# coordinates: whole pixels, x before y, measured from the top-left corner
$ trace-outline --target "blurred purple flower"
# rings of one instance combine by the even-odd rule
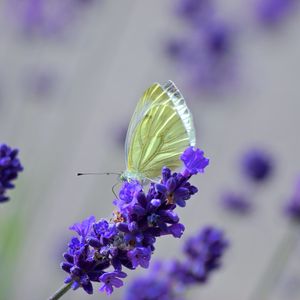
[[[173,58],[182,71],[188,83],[195,89],[206,89],[215,91],[227,84],[234,81],[237,62],[235,41],[236,37],[235,32],[228,23],[212,19],[201,25],[202,26],[191,29],[188,35],[183,38],[174,39],[170,41],[167,47],[167,52],[172,60]]]
[[[285,208],[285,211],[290,218],[298,222],[300,221],[300,178],[299,178],[296,184],[296,186],[293,194],[289,200],[288,201],[284,208]]]
[[[268,26],[272,25],[276,25],[280,23],[286,19],[289,15],[293,13],[298,3],[297,2],[299,1],[293,0],[256,0],[255,5],[255,10],[258,21],[264,25]]]
[[[29,70],[26,74],[24,80],[24,88],[27,90],[24,92],[28,92],[30,97],[34,97],[40,99],[44,99],[50,96],[54,91],[57,86],[58,82],[58,78],[56,73],[49,70],[43,69],[45,70]]]
[[[237,193],[231,191],[227,191],[222,195],[221,199],[221,203],[222,205],[225,209],[238,214],[244,215],[248,213],[252,210],[252,205],[250,201],[243,194]]]
[[[5,144],[0,144],[0,203],[5,202],[9,200],[9,196],[6,196],[6,192],[8,189],[12,189],[16,186],[11,182],[13,181],[18,177],[18,173],[24,170],[18,157],[18,153],[19,151],[18,149],[14,149]]]
[[[207,226],[184,242],[183,261],[173,260],[168,262],[164,261],[157,263],[154,268],[150,269],[147,276],[138,278],[132,281],[125,295],[125,300],[184,300],[183,294],[186,289],[193,285],[203,284],[208,278],[212,272],[220,266],[222,257],[226,248],[228,247],[228,241],[225,239],[223,231],[211,226]]]
[[[9,13],[14,19],[17,25],[23,33],[29,36],[52,36],[61,33],[66,27],[73,20],[75,15],[81,11],[82,5],[86,5],[93,1],[75,0],[50,0],[52,1],[44,0],[7,0]]]
[[[172,282],[166,278],[159,278],[155,275],[153,276],[150,272],[150,275],[146,277],[142,277],[134,279],[126,291],[124,299],[127,300],[183,300],[183,298],[173,291],[172,286]]]
[[[198,25],[204,22],[209,18],[210,18],[214,11],[214,1],[212,0],[179,0],[177,3],[176,10],[177,14],[188,22],[193,25]]]
[[[269,178],[270,178],[273,172],[273,160],[270,154],[267,152],[261,149],[250,149],[243,155],[241,163],[241,168],[244,175],[249,179],[256,183],[263,182]]]

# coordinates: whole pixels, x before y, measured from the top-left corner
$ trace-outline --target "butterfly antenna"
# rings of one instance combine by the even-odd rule
[[[120,177],[121,173],[113,172],[103,172],[99,173],[95,172],[96,173],[92,172],[87,172],[89,173],[77,173],[77,176],[90,175],[119,175]]]

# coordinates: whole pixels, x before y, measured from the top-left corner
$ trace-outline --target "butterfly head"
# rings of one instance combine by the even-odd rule
[[[126,170],[122,173],[121,173],[120,177],[119,177],[121,181],[126,182],[126,181],[129,182],[135,180],[140,181],[138,182],[143,182],[145,181],[145,177],[140,173]]]

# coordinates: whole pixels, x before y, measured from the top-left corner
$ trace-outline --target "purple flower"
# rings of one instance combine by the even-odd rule
[[[144,268],[148,268],[151,256],[151,250],[148,248],[142,247],[138,247],[128,252],[128,256],[132,264],[132,267],[135,268],[139,265]]]
[[[99,289],[101,292],[105,291],[109,296],[113,291],[113,287],[119,288],[119,287],[123,286],[123,281],[119,278],[124,278],[128,275],[126,273],[118,271],[113,271],[115,272],[107,272],[100,276],[99,280],[105,284]]]
[[[79,14],[78,13],[82,10],[83,6],[88,4],[93,2],[92,1],[74,0],[54,0],[50,1],[46,0],[8,0],[9,13],[13,18],[21,32],[31,37],[36,36],[49,37],[62,33],[70,23],[74,20],[74,16]]]
[[[250,212],[252,208],[252,205],[245,195],[238,193],[230,191],[226,191],[222,196],[221,199],[221,203],[225,209],[235,213],[244,215]]]
[[[256,0],[255,5],[255,10],[256,16],[259,22],[264,25],[268,26],[272,25],[276,25],[285,20],[288,16],[294,12],[295,8],[297,8],[297,1],[293,0],[260,0],[258,1]]]
[[[73,282],[73,289],[81,287],[88,293],[93,293],[92,282],[105,282],[100,290],[105,291],[109,294],[113,291],[113,287],[120,287],[124,283],[118,278],[123,278],[127,275],[122,272],[123,268],[135,269],[139,266],[148,268],[152,254],[155,249],[155,243],[158,236],[171,235],[176,238],[181,238],[185,226],[179,222],[180,218],[174,210],[177,206],[185,206],[188,199],[197,192],[197,188],[191,185],[188,181],[191,176],[204,169],[208,163],[199,149],[192,149],[193,154],[188,155],[186,162],[192,170],[186,177],[180,173],[172,173],[166,166],[162,170],[161,183],[152,183],[144,192],[142,184],[137,181],[125,182],[119,191],[120,199],[114,202],[118,209],[109,221],[103,219],[97,222],[93,216],[80,223],[75,224],[69,228],[75,231],[80,237],[73,237],[64,256],[65,260],[61,265],[62,269],[69,274],[65,282]],[[108,267],[115,270],[107,272]]]
[[[183,171],[183,175],[186,177],[197,174],[198,172],[203,173],[205,168],[207,167],[209,163],[209,159],[205,158],[204,156],[204,152],[199,149],[195,149],[192,147],[188,147],[180,157],[182,161],[183,161],[185,166],[185,170]]]
[[[273,160],[271,156],[266,152],[264,150],[258,149],[251,149],[244,154],[242,158],[241,165],[242,171],[245,176],[254,182],[258,183],[264,181],[270,177],[273,171]]]
[[[23,168],[17,156],[18,156],[18,149],[14,149],[5,144],[0,144],[0,203],[5,202],[9,200],[9,198],[6,194],[6,190],[11,189],[15,187],[13,183],[11,182],[14,180],[18,177],[18,173],[24,170],[23,169]]]

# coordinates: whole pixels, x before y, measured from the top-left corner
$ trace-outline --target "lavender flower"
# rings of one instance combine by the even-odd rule
[[[149,272],[147,276],[138,278],[133,281],[127,290],[125,297],[126,300],[162,300],[180,300],[184,299],[184,291],[189,287],[193,285],[203,284],[208,278],[213,271],[220,267],[220,261],[229,242],[225,239],[223,231],[213,227],[209,226],[204,228],[195,235],[191,237],[185,242],[183,251],[184,261],[174,260],[167,262],[160,262]]]
[[[292,196],[289,200],[285,206],[285,211],[290,218],[298,222],[300,221],[300,179],[298,179],[295,190]]]
[[[6,190],[9,189],[13,189],[15,185],[11,182],[16,179],[18,177],[18,173],[22,171],[24,169],[23,168],[17,156],[18,156],[18,149],[14,149],[5,144],[1,144],[0,147],[0,202],[4,202],[9,200],[9,198],[6,194]]]
[[[288,16],[289,15],[293,13],[296,7],[297,3],[297,1],[293,0],[258,0],[255,4],[255,10],[256,16],[259,22],[264,25],[268,26],[272,25],[276,25],[280,23],[285,20]]]
[[[258,183],[267,180],[271,175],[273,171],[273,161],[271,156],[266,152],[260,149],[252,149],[248,151],[247,151],[242,158],[241,166],[243,174],[248,178],[253,181]]]
[[[243,215],[247,214],[251,211],[252,207],[251,203],[247,198],[246,196],[240,193],[238,193],[230,191],[226,191],[222,196],[221,199],[221,203],[225,209],[226,209],[232,212]]]
[[[119,194],[119,199],[113,202],[118,208],[112,219],[108,221],[103,219],[97,222],[93,216],[85,220],[81,223],[77,223],[69,228],[76,232],[78,236],[72,238],[67,251],[64,255],[65,261],[60,265],[69,275],[64,282],[71,284],[73,289],[81,287],[88,293],[93,293],[92,282],[101,282],[105,284],[99,290],[111,294],[114,287],[118,288],[123,285],[122,279],[127,277],[122,268],[135,269],[139,266],[143,268],[148,268],[151,257],[157,237],[165,235],[171,235],[177,238],[182,236],[185,227],[180,222],[179,216],[174,211],[177,206],[185,206],[187,200],[197,192],[197,188],[191,185],[188,181],[191,176],[203,171],[208,164],[208,160],[200,149],[189,148],[181,155],[185,166],[183,172],[172,174],[170,169],[163,167],[162,172],[162,178],[160,183],[151,183],[147,192],[143,190],[142,184],[135,180],[123,184]]]

